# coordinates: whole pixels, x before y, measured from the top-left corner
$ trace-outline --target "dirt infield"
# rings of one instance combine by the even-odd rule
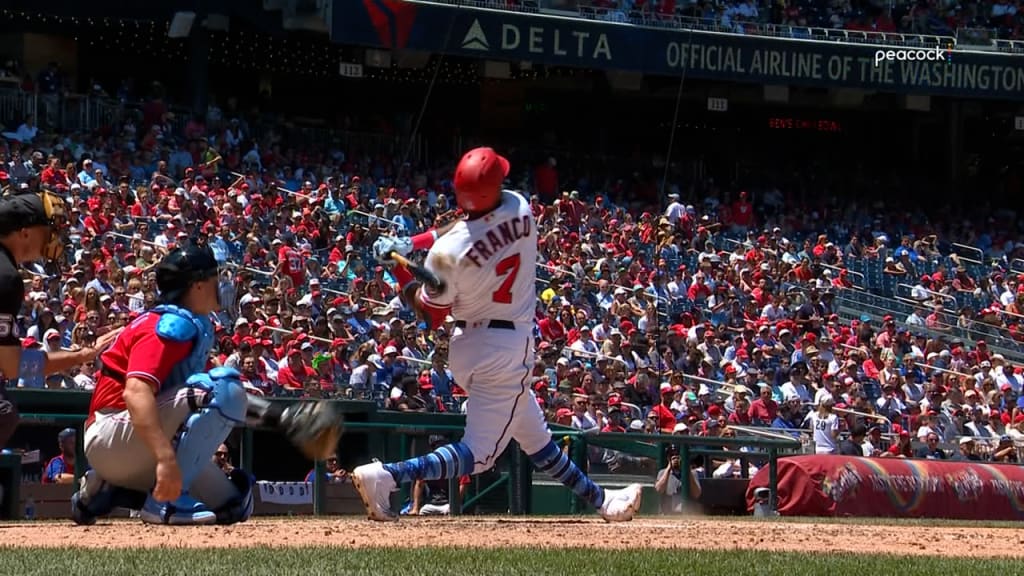
[[[144,525],[136,521],[112,521],[85,528],[58,522],[16,523],[0,524],[0,546],[81,547],[85,548],[152,547],[207,548],[212,547],[284,547],[288,546],[387,547],[457,546],[462,547],[546,547],[641,548],[742,549],[815,552],[840,551],[969,557],[1024,556],[1024,531],[1002,528],[844,523],[781,522],[708,518],[646,518],[623,524],[609,524],[593,518],[499,518],[493,517],[429,518],[403,518],[398,524],[381,524],[349,517],[328,519],[295,518],[258,519],[233,527],[165,527]]]

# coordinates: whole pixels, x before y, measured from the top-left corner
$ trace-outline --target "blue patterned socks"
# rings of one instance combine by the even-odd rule
[[[474,465],[473,456],[468,447],[462,442],[442,446],[430,453],[398,463],[384,464],[384,468],[392,475],[398,484],[420,480],[433,480],[463,476],[472,472]]]
[[[549,444],[536,453],[529,457],[538,470],[543,471],[573,491],[576,495],[592,504],[596,508],[600,509],[604,502],[605,490],[595,483],[573,462],[558,447],[554,442],[549,442]]]

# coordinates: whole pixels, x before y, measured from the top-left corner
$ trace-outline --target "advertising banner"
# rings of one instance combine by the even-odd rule
[[[971,462],[885,458],[866,458],[820,455],[805,455],[779,458],[777,508],[783,516],[837,516],[942,518],[984,520],[1024,520],[1024,466]],[[747,490],[748,509],[753,510],[754,489],[768,486],[768,467],[764,466],[752,479]]]
[[[540,14],[454,6],[404,0],[354,0],[335,4],[333,11],[332,38],[336,43],[452,54],[481,59],[540,62],[552,65],[633,71],[666,76],[686,76],[715,80],[772,84],[855,88],[874,91],[1020,100],[1024,97],[1024,57],[993,52],[952,51],[952,45],[916,48],[749,36],[713,32],[644,27],[631,24]]]

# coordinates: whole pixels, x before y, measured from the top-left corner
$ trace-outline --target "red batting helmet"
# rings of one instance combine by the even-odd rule
[[[459,208],[467,212],[482,212],[492,210],[500,200],[502,185],[509,172],[510,166],[509,161],[488,147],[481,147],[469,151],[462,157],[456,169],[454,179],[455,196]]]

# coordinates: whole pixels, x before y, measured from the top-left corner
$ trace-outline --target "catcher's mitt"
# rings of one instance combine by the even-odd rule
[[[280,424],[287,437],[311,460],[324,460],[334,454],[343,431],[343,416],[329,402],[323,401],[302,402],[286,407],[280,419]]]

